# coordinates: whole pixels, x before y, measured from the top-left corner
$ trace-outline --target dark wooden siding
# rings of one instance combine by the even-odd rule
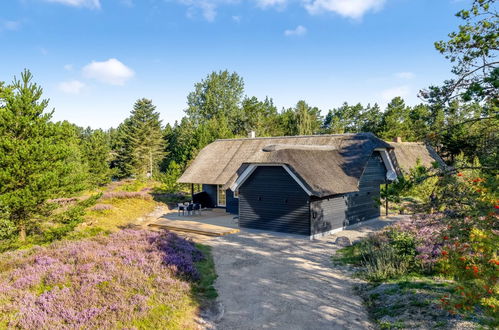
[[[238,214],[239,204],[239,199],[234,197],[234,194],[232,190],[228,189],[227,191],[226,189],[226,211],[232,214]]]
[[[215,207],[217,202],[217,185],[202,184],[202,190],[207,193],[210,197],[211,199],[211,203],[212,203],[210,207]]]
[[[290,175],[280,166],[259,166],[242,185],[239,189],[239,223],[241,227],[274,231],[306,235],[310,235],[310,229],[309,200],[308,196]]]
[[[316,234],[350,225],[380,216],[380,208],[376,201],[380,196],[380,185],[385,182],[386,173],[386,169],[379,153],[375,152],[370,158],[359,183],[359,191],[343,195],[330,196],[326,198],[316,199],[312,198],[310,203],[311,215],[311,230],[312,234]]]

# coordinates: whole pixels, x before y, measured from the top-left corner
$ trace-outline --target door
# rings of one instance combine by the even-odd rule
[[[226,207],[226,192],[222,185],[218,185],[217,190],[217,206],[222,207]]]

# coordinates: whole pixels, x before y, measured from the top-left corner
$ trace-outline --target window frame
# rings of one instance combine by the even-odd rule
[[[222,185],[217,185],[217,206],[220,207],[226,207],[227,201],[227,196],[226,191],[222,189]],[[224,204],[220,204],[220,192],[223,192],[224,198]]]

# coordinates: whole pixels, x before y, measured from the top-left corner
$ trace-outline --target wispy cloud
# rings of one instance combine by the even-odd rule
[[[288,0],[256,0],[257,5],[262,8],[274,7],[278,7],[282,8],[286,6],[288,2]]]
[[[99,81],[105,83],[113,85],[124,85],[128,80],[134,76],[134,71],[118,60],[114,58],[112,58],[105,61],[99,62],[93,61],[84,67],[82,71],[84,77],[94,79]]]
[[[1,20],[0,18],[0,32],[3,31],[14,31],[19,29],[21,25],[21,22],[19,21],[5,20]]]
[[[73,65],[71,64],[67,64],[63,66],[64,70],[68,71],[72,71],[73,69]]]
[[[373,12],[381,9],[387,0],[299,0],[300,5],[306,9],[308,13],[313,15],[328,12],[333,12],[345,17],[356,19],[360,19],[368,12]],[[175,0],[188,7],[187,12],[187,16],[192,18],[196,17],[199,13],[209,22],[214,21],[217,15],[217,8],[223,5],[231,5],[240,4],[241,0]],[[252,0],[258,7],[264,9],[271,8],[284,9],[293,0]],[[51,1],[79,1],[77,0],[48,0]]]
[[[85,86],[85,84],[77,80],[73,80],[69,81],[61,82],[58,86],[59,90],[65,93],[72,94],[79,94]]]
[[[413,72],[399,72],[395,74],[395,77],[402,79],[412,79],[416,76],[415,75]]]
[[[180,0],[180,4],[181,3],[188,6],[187,17],[193,18],[197,16],[200,11],[203,18],[209,22],[213,22],[217,15],[217,8],[219,3],[223,3],[223,1],[198,0],[197,0]]]
[[[402,86],[398,86],[390,88],[384,90],[380,93],[381,97],[384,102],[389,102],[394,98],[398,96],[404,98],[410,95],[410,89],[408,85],[404,85]]]
[[[46,2],[57,3],[69,6],[76,7],[83,7],[91,9],[100,9],[101,7],[100,0],[45,0]]]
[[[284,31],[284,35],[287,36],[303,36],[307,33],[307,29],[303,26],[302,25],[298,25],[295,29],[289,29]]]
[[[307,11],[311,14],[317,14],[325,12],[333,12],[345,17],[356,19],[362,18],[367,12],[380,10],[383,6],[386,0],[304,0],[304,5]]]

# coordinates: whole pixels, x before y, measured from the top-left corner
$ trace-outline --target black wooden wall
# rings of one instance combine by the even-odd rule
[[[293,178],[280,166],[259,166],[242,185],[239,189],[239,223],[241,227],[282,232],[305,235],[310,235],[309,197]]]
[[[210,207],[215,207],[217,202],[217,185],[203,184],[202,186],[202,190],[207,193],[210,197],[211,199],[211,203],[212,203]]]
[[[226,211],[233,214],[237,214],[238,212],[238,199],[234,197],[232,190],[228,189],[226,191]],[[210,207],[216,207],[217,201],[217,185],[215,185],[203,184],[202,188],[204,192],[206,192],[210,197],[212,202],[212,206]]]
[[[311,230],[312,234],[316,234],[350,225],[380,216],[380,208],[375,200],[380,198],[380,185],[385,182],[386,173],[386,169],[379,152],[374,152],[370,158],[359,183],[359,191],[347,194],[331,196],[319,199],[317,198],[311,200],[310,206]]]
[[[232,214],[238,214],[239,206],[239,199],[234,197],[234,194],[232,190],[228,189],[226,191],[226,211]]]

